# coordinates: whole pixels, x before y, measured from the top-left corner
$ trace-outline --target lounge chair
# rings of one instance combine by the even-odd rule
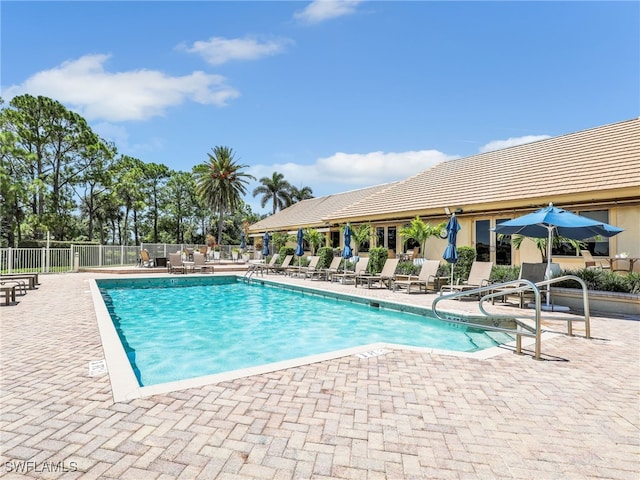
[[[182,258],[181,253],[169,253],[168,272],[171,273],[186,273],[186,269],[182,262]]]
[[[520,280],[528,280],[535,284],[544,281],[545,277],[546,267],[546,263],[522,263],[521,265],[519,277]],[[518,298],[520,308],[524,308],[525,298],[531,296],[532,292],[526,291],[513,292],[514,289],[524,286],[523,284],[512,284],[514,285],[502,287],[498,289],[492,290],[492,293],[504,293],[502,299],[504,303],[510,296],[514,296]],[[492,303],[495,303],[496,296],[492,298]],[[546,291],[541,292],[545,295]]]
[[[589,250],[580,250],[581,255],[584,259],[585,263],[585,268],[609,269],[611,268],[609,262],[603,262],[595,259]]]
[[[251,262],[248,268],[250,270],[257,272],[261,274],[268,273],[268,270],[276,267],[276,263],[279,257],[279,253],[275,253],[270,259],[269,263],[257,263]]]
[[[417,286],[419,292],[424,288],[425,294],[428,290],[429,285],[432,285],[432,290],[436,290],[436,281],[437,273],[440,263],[438,260],[425,260],[421,267],[419,274],[415,276],[410,275],[406,278],[400,276],[394,279],[392,283],[392,288],[395,292],[400,288],[405,288],[406,286],[407,293],[411,293],[411,286]]]
[[[340,270],[334,273],[331,273],[329,280],[333,282],[334,281],[339,281],[344,284],[347,280],[354,279],[359,275],[366,275],[369,261],[369,257],[360,257],[356,263],[353,271],[348,271]]]
[[[316,278],[320,279],[329,280],[331,275],[338,272],[342,257],[333,257],[329,267],[316,271],[311,277],[312,279]]]
[[[148,250],[144,249],[140,251],[140,266],[145,267],[154,267],[155,263],[153,259],[151,259]]]
[[[315,271],[320,257],[318,256],[312,256],[308,265],[304,267],[298,266],[293,264],[285,270],[285,274],[290,276],[295,275],[302,276],[306,278],[307,274]]]
[[[38,278],[38,273],[25,273],[21,274],[4,274],[0,275],[0,280],[23,280],[28,282],[30,290],[36,289],[36,285],[40,284],[39,283]]]
[[[205,273],[208,272],[214,273],[214,266],[212,262],[207,262],[205,254],[198,252],[194,252],[193,256],[194,260],[194,265],[193,267],[195,272]]]
[[[467,281],[463,283],[443,285],[440,290],[441,295],[446,291],[453,292],[460,292],[480,288],[489,284],[489,280],[493,266],[493,262],[484,262],[474,261],[471,268]]]
[[[355,280],[356,289],[359,283],[368,287],[366,288],[371,288],[377,283],[381,289],[384,285],[389,288],[395,276],[395,271],[399,262],[399,258],[388,258],[385,262],[382,270],[379,274],[369,275],[368,274],[362,275],[356,275]]]
[[[279,273],[286,274],[287,270],[287,269],[291,267],[291,263],[293,259],[294,255],[287,255],[279,266],[276,262],[276,264],[266,269],[266,274],[270,271],[274,272],[275,273]]]

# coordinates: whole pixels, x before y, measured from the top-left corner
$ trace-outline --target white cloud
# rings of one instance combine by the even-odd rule
[[[213,37],[206,41],[195,41],[191,47],[183,45],[177,47],[188,52],[198,54],[210,64],[215,65],[220,65],[235,60],[253,60],[268,56],[276,55],[284,51],[293,41],[289,39],[276,39],[261,41],[256,38],[250,37],[231,39],[227,39],[219,37]]]
[[[171,77],[159,71],[149,70],[138,70],[112,73],[105,70],[104,66],[109,57],[108,55],[97,54],[83,56],[76,60],[67,61],[54,68],[36,73],[20,85],[11,86],[5,90],[4,95],[7,100],[24,93],[51,97],[71,107],[87,119],[98,119],[110,121],[142,120],[155,116],[163,115],[167,108],[179,105],[188,100],[198,103],[224,106],[229,100],[239,97],[239,92],[227,85],[225,77],[197,71],[185,76]]]
[[[314,0],[303,10],[295,13],[294,18],[299,21],[312,24],[321,22],[338,17],[355,13],[357,7],[363,0]]]
[[[329,157],[319,158],[311,165],[304,165],[291,162],[277,164],[252,166],[248,171],[258,179],[271,176],[274,171],[282,173],[287,181],[297,187],[310,186],[313,190],[315,196],[322,196],[404,179],[427,169],[436,164],[458,157],[447,155],[436,150],[423,150],[421,151],[395,152],[384,153],[380,151],[363,154],[349,154],[339,152]],[[258,183],[249,186],[249,198],[253,189]]]
[[[550,138],[550,135],[527,135],[529,136],[517,137],[511,137],[506,140],[495,140],[490,142],[479,148],[480,153],[484,153],[520,145]]]

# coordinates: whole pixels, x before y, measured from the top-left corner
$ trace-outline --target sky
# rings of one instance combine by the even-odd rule
[[[440,162],[640,117],[640,1],[501,2],[371,1],[92,1],[43,2],[3,0],[0,4],[0,96],[6,101],[25,93],[50,97],[83,116],[97,134],[116,145],[118,153],[186,172],[205,161],[215,145],[233,148],[237,162],[258,179],[279,171],[294,187],[310,186],[317,197],[408,178]],[[251,193],[258,183],[250,182],[245,200],[256,213],[269,213]]]

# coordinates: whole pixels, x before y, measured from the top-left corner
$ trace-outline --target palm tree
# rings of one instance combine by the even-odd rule
[[[224,218],[225,212],[234,210],[240,205],[241,197],[247,193],[246,186],[249,180],[256,180],[253,176],[241,170],[249,166],[236,163],[233,150],[224,146],[217,146],[211,149],[213,154],[208,153],[208,161],[194,167],[197,186],[197,193],[206,204],[218,212],[218,244],[221,244]]]
[[[315,255],[317,248],[321,246],[327,240],[324,234],[313,228],[307,228],[304,232],[304,238],[309,244],[311,248],[312,255]]]
[[[291,186],[289,196],[289,206],[295,203],[299,202],[303,200],[314,198],[312,189],[308,186],[304,186],[299,189],[294,186]]]
[[[547,262],[547,238],[538,238],[528,237],[521,235],[515,234],[511,236],[511,243],[514,248],[518,250],[521,246],[523,239],[530,239],[536,246],[542,257],[542,262]],[[577,250],[585,248],[587,244],[583,241],[575,240],[559,236],[554,236],[552,240],[552,247],[557,247],[564,243],[568,244],[572,247]],[[508,238],[508,235],[498,234],[497,239],[502,240]]]
[[[355,244],[355,255],[359,255],[359,249],[365,242],[370,241],[373,235],[372,226],[370,222],[366,222],[368,223],[358,225],[358,226],[352,229],[352,238]],[[344,232],[344,227],[341,231]]]
[[[268,202],[272,201],[272,213],[275,214],[279,207],[281,210],[290,204],[290,195],[291,187],[290,183],[285,180],[283,175],[277,172],[273,172],[272,177],[264,177],[259,180],[262,185],[256,187],[253,191],[253,196],[262,195],[261,202],[261,207],[265,207]]]
[[[417,242],[420,246],[420,250],[423,257],[424,257],[426,240],[430,237],[440,235],[446,227],[446,222],[442,222],[435,226],[425,222],[417,216],[413,219],[412,219],[409,225],[400,228],[399,233],[405,241],[411,239]]]

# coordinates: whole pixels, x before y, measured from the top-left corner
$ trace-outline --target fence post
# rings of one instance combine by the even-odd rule
[[[121,251],[121,256],[120,265],[124,265],[124,245],[120,245]]]
[[[8,252],[7,263],[8,273],[12,273],[13,267],[13,248],[11,247],[8,248]]]
[[[70,245],[69,254],[69,271],[72,271],[74,262],[74,245],[72,244]]]
[[[41,250],[41,261],[40,263],[41,267],[41,272],[46,273],[48,273],[47,256],[47,251],[46,247],[42,247]]]

